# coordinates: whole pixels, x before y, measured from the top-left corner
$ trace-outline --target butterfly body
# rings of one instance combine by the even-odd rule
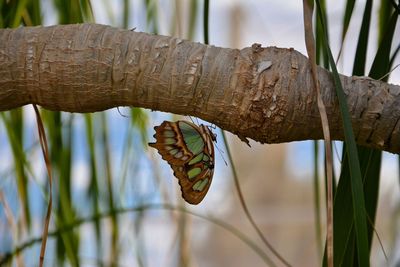
[[[179,185],[181,186],[182,196],[189,204],[196,204],[200,203],[207,193],[211,183],[213,175],[215,162],[213,141],[217,138],[208,127],[204,125],[196,125],[190,122],[184,121],[171,122],[165,120],[161,125],[154,127],[156,132],[154,136],[156,139],[156,143],[149,143],[150,146],[156,148],[163,159],[169,163],[174,172],[175,177],[179,180]]]

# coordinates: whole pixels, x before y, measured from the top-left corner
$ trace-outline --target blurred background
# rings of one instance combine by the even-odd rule
[[[169,166],[146,142],[153,141],[154,127],[164,120],[190,119],[175,115],[135,108],[120,107],[99,113],[78,114],[41,111],[45,123],[54,175],[53,196],[54,201],[44,266],[268,266],[260,250],[276,263],[277,261],[261,241],[245,216],[233,181],[231,167],[236,169],[246,202],[257,224],[275,249],[293,266],[319,266],[322,260],[324,247],[325,225],[324,153],[321,140],[274,145],[261,145],[251,140],[249,147],[232,134],[226,133],[234,162],[229,162],[220,130],[215,130],[218,136],[214,179],[207,196],[200,205],[190,206],[181,199],[179,186]],[[39,261],[40,241],[48,198],[46,170],[38,139],[36,120],[31,105],[21,109],[0,113],[0,262],[14,266],[37,266]],[[92,22],[204,42],[203,31],[204,2],[192,0],[121,0],[117,1],[97,0],[46,0],[2,1],[0,5],[2,27],[10,27]],[[305,54],[302,8],[302,1],[219,0],[209,2],[209,44],[222,47],[241,48],[257,43],[267,46],[291,47]],[[383,153],[379,199],[371,261],[372,266],[400,266],[399,167],[397,155]],[[339,73],[351,75],[358,34],[366,1],[357,1],[338,63]],[[342,44],[341,38],[346,0],[326,2],[330,42],[333,53],[337,57]],[[379,18],[384,1],[375,1],[373,7],[366,68],[370,67],[377,48]],[[339,174],[342,144],[334,142],[335,173]],[[400,70],[396,69],[390,74],[389,83],[400,84]],[[400,30],[398,25],[393,43],[400,43]],[[393,65],[400,63],[398,57]]]

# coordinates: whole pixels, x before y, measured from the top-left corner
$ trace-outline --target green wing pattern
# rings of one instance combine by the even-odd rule
[[[205,144],[201,135],[193,126],[188,123],[184,121],[179,121],[179,129],[180,129],[184,139],[186,145],[191,152],[195,155],[196,155],[202,152]]]

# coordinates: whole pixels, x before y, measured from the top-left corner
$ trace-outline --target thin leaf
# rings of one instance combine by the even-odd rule
[[[17,5],[16,10],[14,16],[14,20],[11,26],[12,28],[16,28],[16,27],[20,26],[21,22],[23,18],[23,15],[25,11],[26,7],[28,3],[28,0],[20,0],[22,1],[17,1]]]
[[[221,130],[222,135],[230,164],[236,188],[239,196],[240,202],[246,216],[250,223],[257,233],[260,238],[270,251],[286,266],[291,266],[278,252],[266,238],[261,231],[254,220],[247,206],[242,193],[240,185],[238,176],[236,172],[236,168],[234,166],[233,160],[225,134],[223,130]],[[203,32],[205,44],[208,44],[209,36],[209,31],[208,27],[209,25],[208,19],[209,21],[209,1],[205,0],[204,4],[203,23],[204,27]]]
[[[52,179],[53,181],[52,174],[50,156],[48,148],[46,135],[40,114],[35,104],[33,106],[35,111],[38,129],[39,138],[46,167],[48,177],[49,191],[49,199],[47,211],[45,219],[45,223],[43,228],[42,239],[39,266],[42,267],[43,265],[46,246],[48,235],[48,230],[49,226],[52,207]]]
[[[126,29],[129,27],[129,21],[132,15],[131,13],[130,15],[130,1],[128,0],[123,0],[123,11],[122,22],[122,26],[125,30]]]
[[[346,2],[346,6],[343,19],[342,28],[342,33],[341,38],[340,47],[336,62],[337,62],[341,55],[343,48],[344,42],[349,26],[350,22],[353,12],[355,4],[355,0],[347,0]]]
[[[90,181],[87,194],[91,205],[92,212],[95,214],[100,214],[100,206],[98,196],[99,198],[99,184],[97,172],[97,167],[96,165],[97,159],[95,147],[95,141],[93,125],[92,118],[92,114],[84,114],[85,121],[86,133],[86,141],[88,146],[88,150],[89,154],[88,157],[90,169]],[[102,235],[101,228],[99,219],[94,221],[95,231],[95,236],[96,240],[95,244],[96,244],[97,251],[101,256],[101,250],[100,252],[101,247],[99,245],[102,239]]]
[[[365,67],[366,61],[367,51],[369,32],[370,23],[372,10],[372,0],[367,0],[365,6],[363,18],[358,40],[356,52],[354,60],[353,71],[353,75],[355,75],[359,76],[364,75],[365,71]]]
[[[369,255],[366,220],[365,202],[358,156],[355,140],[348,109],[346,99],[336,66],[326,38],[323,38],[326,49],[327,50],[332,70],[333,78],[337,95],[344,128],[345,139],[347,143],[346,150],[348,157],[351,176],[351,182],[353,211],[354,211],[353,215],[355,222],[356,239],[358,251],[358,258],[360,266],[369,266]],[[318,0],[316,0],[318,10],[321,14],[321,8]],[[324,18],[320,17],[322,26],[325,28]]]
[[[315,33],[316,55],[316,62],[323,66],[327,69],[329,69],[329,61],[327,53],[325,49],[324,50],[323,40],[324,36],[328,36],[326,38],[329,38],[329,34],[328,28],[326,25],[325,30],[321,25],[319,17],[321,16],[319,12],[315,12],[316,19],[315,20]],[[323,16],[326,17],[326,5],[325,0],[321,0],[320,2]],[[328,43],[329,43],[329,39],[328,39]]]
[[[155,34],[158,34],[159,31],[158,26],[157,1],[153,0],[145,0],[146,12],[146,18],[147,26],[152,30],[149,30]]]
[[[188,31],[188,38],[189,40],[193,40],[194,35],[195,31],[196,21],[197,18],[198,2],[197,0],[190,0],[189,15],[189,19],[188,17],[189,22]]]
[[[372,64],[369,76],[376,79],[380,78],[390,71],[390,61],[391,63],[390,56],[392,43],[397,22],[398,18],[398,14],[395,12],[393,12],[388,23],[386,30],[383,36],[376,55]]]
[[[355,0],[347,0],[346,3],[345,11],[342,25],[343,25],[342,30],[342,44],[344,40],[348,30],[350,22],[353,12],[355,4]]]
[[[209,0],[204,0],[203,13],[203,32],[204,42],[205,44],[209,44]]]
[[[227,141],[227,139],[223,130],[221,130],[222,136],[227,154],[229,163],[233,176],[235,184],[235,187],[237,191],[241,205],[246,216],[246,217],[250,223],[257,233],[260,238],[266,246],[279,260],[283,265],[287,266],[291,266],[285,259],[284,257],[279,254],[279,253],[267,239],[257,225],[252,216],[248,208],[243,196],[240,185],[238,176],[234,165],[232,156],[230,152],[229,145]]]
[[[28,180],[25,170],[24,166],[27,160],[26,159],[25,152],[23,148],[23,129],[24,131],[23,122],[23,116],[22,109],[17,109],[6,113],[5,112],[1,113],[11,147],[14,165],[14,171],[15,171],[17,187],[22,209],[23,210],[21,215],[22,223],[23,227],[29,231],[31,224],[31,217],[30,208],[28,200],[29,199]],[[6,116],[7,113],[10,116]]]
[[[101,142],[99,143],[102,147],[102,151],[101,155],[103,155],[103,165],[105,169],[105,176],[107,184],[108,202],[107,200],[109,210],[111,214],[111,242],[110,244],[111,248],[110,255],[111,259],[118,259],[118,238],[119,234],[118,227],[118,220],[117,216],[115,212],[115,208],[113,187],[112,180],[113,182],[112,167],[111,169],[112,164],[110,156],[111,154],[110,148],[110,144],[108,130],[108,124],[107,122],[106,113],[100,113],[101,121]]]
[[[332,186],[333,182],[333,163],[331,141],[328,118],[325,105],[322,98],[320,90],[320,86],[317,73],[316,56],[315,57],[316,51],[313,33],[312,21],[314,5],[313,4],[313,0],[303,0],[303,11],[305,35],[305,41],[311,69],[312,76],[317,97],[317,101],[323,132],[325,147],[327,185],[327,256],[328,266],[333,267],[333,256],[334,251],[333,240],[334,236],[333,229],[333,190]]]
[[[319,180],[320,179],[318,170],[319,162],[319,146],[318,141],[314,141],[313,143],[314,147],[313,153],[314,159],[314,166],[313,171],[314,173],[313,178],[314,200],[314,212],[315,222],[316,240],[318,255],[320,259],[323,257],[323,253],[322,248],[323,248],[322,239],[321,215],[320,191],[320,187]]]
[[[334,204],[338,206],[335,210],[335,215],[338,219],[334,221],[335,225],[336,233],[339,238],[335,240],[335,247],[338,251],[337,255],[335,255],[335,261],[338,261],[342,265],[352,265],[355,261],[357,252],[355,240],[354,223],[352,214],[354,214],[354,209],[343,209],[345,203],[341,203],[339,200]],[[356,53],[354,61],[353,72],[354,75],[364,75],[369,32],[371,14],[372,10],[372,1],[368,0],[365,4],[364,13],[359,35]],[[352,201],[351,192],[348,191],[346,187],[352,186],[347,183],[351,177],[350,167],[347,160],[345,160],[343,160],[341,175],[339,182],[338,191],[340,191],[340,197],[346,199],[346,201],[351,202]],[[360,164],[364,167],[368,159],[365,154],[359,150],[363,148],[357,146]],[[342,158],[347,159],[346,150],[347,146],[345,142],[342,154],[343,154]],[[361,168],[362,178],[366,176],[365,170]],[[375,180],[379,181],[379,176]]]

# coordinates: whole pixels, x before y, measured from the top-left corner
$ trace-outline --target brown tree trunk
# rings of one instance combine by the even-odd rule
[[[141,33],[93,24],[80,24],[48,27],[27,27],[0,30],[0,110],[7,110],[35,102],[46,109],[73,112],[95,112],[119,106],[134,106],[186,115],[196,116],[211,122],[243,138],[250,138],[263,143],[279,143],[300,140],[323,138],[308,60],[305,56],[293,50],[273,47],[263,48],[257,44],[241,50],[215,47],[174,38]],[[400,87],[363,77],[351,77],[341,76],[358,144],[397,153],[400,152]],[[330,123],[331,137],[336,140],[343,140],[342,124],[337,100],[330,73],[319,67],[319,80]]]

